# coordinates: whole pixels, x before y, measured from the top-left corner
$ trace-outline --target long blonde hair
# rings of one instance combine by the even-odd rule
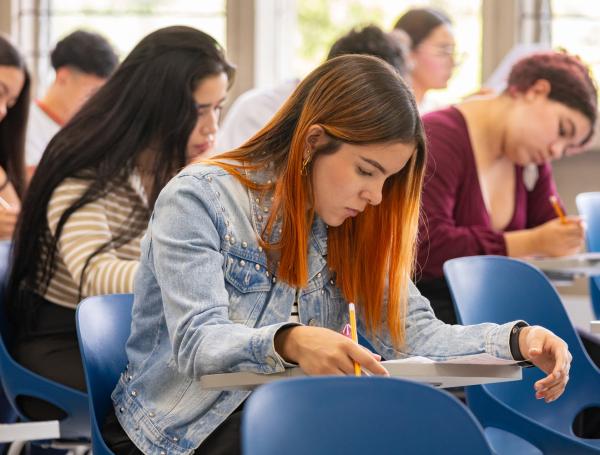
[[[311,125],[320,125],[331,140],[313,153],[335,153],[342,143],[360,144],[397,143],[415,144],[415,151],[405,167],[398,173],[388,178],[383,188],[382,202],[376,206],[370,206],[357,217],[348,219],[340,226],[328,228],[328,265],[337,276],[337,284],[346,299],[357,303],[364,312],[368,330],[381,330],[385,318],[394,343],[399,346],[404,342],[404,322],[406,311],[409,281],[414,269],[421,187],[423,179],[426,149],[422,125],[413,95],[407,85],[392,67],[379,59],[362,55],[346,55],[325,62],[304,79],[268,124],[242,146],[209,160],[232,173],[246,186],[253,189],[274,191],[273,207],[265,229],[268,234],[273,228],[276,218],[281,217],[281,238],[276,244],[264,244],[268,251],[278,250],[280,263],[277,273],[279,278],[294,287],[304,287],[308,279],[308,239],[313,220],[311,175],[302,172],[308,130]],[[246,176],[245,171],[265,169],[270,163],[277,178],[274,184],[256,184]],[[382,306],[387,296],[387,318]]]

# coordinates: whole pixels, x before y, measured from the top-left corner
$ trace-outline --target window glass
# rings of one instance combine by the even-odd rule
[[[428,92],[427,97],[435,104],[446,104],[457,101],[463,96],[477,91],[481,83],[481,1],[465,0],[450,0],[430,1],[418,0],[404,1],[374,0],[298,0],[298,27],[295,39],[295,53],[294,70],[299,77],[304,76],[325,59],[331,44],[339,37],[346,33],[351,27],[373,23],[387,30],[391,30],[397,19],[407,10],[412,7],[429,6],[441,9],[451,16],[454,23],[454,31],[457,44],[457,53],[463,57],[462,62],[456,69],[447,89]]]
[[[105,34],[122,55],[126,55],[141,38],[152,31],[170,25],[186,25],[201,29],[212,36],[225,46],[225,0],[218,0],[191,2],[187,0],[126,0],[80,0],[76,2],[64,2],[56,1],[52,3],[49,26],[50,42],[54,43],[63,36],[78,28],[86,28]]]
[[[55,0],[50,2],[48,22],[49,43],[52,48],[59,39],[73,31],[81,28],[100,33],[108,39],[122,58],[147,34],[159,28],[172,25],[185,25],[197,28],[211,35],[225,47],[226,29],[225,0],[198,1],[180,0],[81,0],[68,2]]]
[[[598,51],[598,38],[600,34],[600,10],[595,2],[591,2],[587,0],[553,0],[552,5],[552,48],[563,48],[572,53],[579,55],[584,62],[589,65],[596,80],[600,77],[600,55]]]

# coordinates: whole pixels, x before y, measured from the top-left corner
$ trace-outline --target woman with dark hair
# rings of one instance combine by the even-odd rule
[[[497,96],[474,99],[446,109],[430,113],[423,117],[430,152],[423,194],[423,223],[421,227],[418,260],[421,278],[417,284],[422,293],[429,298],[437,317],[448,323],[455,323],[456,319],[450,295],[442,271],[443,263],[450,258],[484,254],[491,254],[521,257],[534,255],[557,256],[572,254],[582,247],[584,239],[583,227],[576,218],[565,224],[558,219],[549,200],[556,192],[550,162],[580,148],[591,138],[597,114],[597,91],[587,67],[576,57],[560,52],[534,54],[513,65],[505,92]]]
[[[212,148],[221,106],[234,73],[218,43],[210,36],[193,28],[177,26],[158,30],[142,39],[107,82],[49,143],[24,201],[15,236],[12,269],[7,291],[13,320],[18,328],[13,352],[18,361],[39,374],[74,388],[86,390],[75,330],[75,308],[81,299],[90,295],[133,292],[133,277],[139,265],[140,242],[158,194],[167,181],[186,164]],[[39,409],[32,407],[30,413],[39,418]]]
[[[570,355],[564,342],[542,327],[526,327],[511,336],[516,321],[501,325],[485,324],[463,327],[445,325],[435,318],[426,299],[420,296],[411,279],[426,151],[422,126],[412,93],[393,67],[374,56],[348,55],[331,59],[313,71],[296,89],[268,124],[239,148],[186,168],[166,186],[157,200],[142,248],[141,261],[136,281],[131,335],[127,343],[128,366],[113,392],[114,409],[104,425],[104,438],[115,453],[239,454],[239,422],[247,391],[211,391],[203,389],[199,379],[206,374],[242,371],[270,374],[298,364],[308,375],[354,374],[354,361],[374,374],[387,375],[378,356],[339,333],[348,319],[348,301],[357,303],[358,328],[382,357],[393,358],[420,355],[441,359],[484,352],[507,359],[524,354],[549,374],[537,384],[537,396],[550,401],[560,396],[565,386]]]
[[[11,237],[16,223],[22,198],[25,192],[24,148],[26,127],[29,109],[30,87],[30,78],[23,59],[19,52],[7,39],[0,35],[0,200],[0,239],[7,239]]]
[[[404,31],[411,39],[411,60],[413,66],[410,75],[411,84],[419,107],[423,105],[426,92],[431,89],[445,89],[455,67],[455,41],[450,18],[442,11],[432,8],[415,8],[408,11],[398,19],[393,28]]]

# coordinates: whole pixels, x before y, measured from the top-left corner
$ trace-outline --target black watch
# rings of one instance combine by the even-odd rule
[[[523,321],[519,321],[521,322],[516,323],[511,330],[510,335],[509,343],[511,354],[514,360],[520,361],[524,361],[526,360],[522,354],[520,350],[519,343],[519,337],[521,329],[529,325]]]

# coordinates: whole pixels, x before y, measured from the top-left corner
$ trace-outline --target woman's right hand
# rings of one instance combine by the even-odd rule
[[[344,335],[325,328],[305,326],[293,326],[279,331],[275,337],[275,349],[286,361],[298,364],[307,375],[354,375],[354,361],[358,362],[364,369],[375,375],[389,376],[388,372],[380,363],[381,357],[360,346]]]
[[[4,240],[12,238],[13,233],[17,220],[20,209],[13,207],[9,208],[5,208],[0,206],[0,240]]]
[[[560,219],[556,218],[532,229],[531,230],[537,246],[538,253],[543,255],[556,257],[574,254],[580,251],[584,244],[584,227],[581,219],[577,217],[567,217],[567,223],[562,223]]]

